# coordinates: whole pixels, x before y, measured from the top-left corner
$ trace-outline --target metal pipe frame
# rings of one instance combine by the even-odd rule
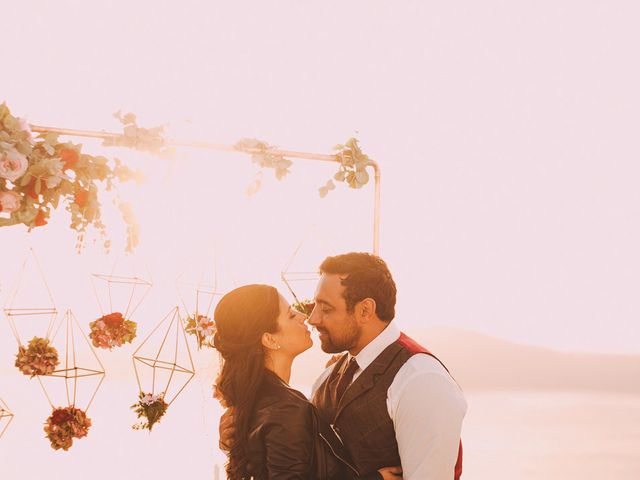
[[[374,201],[373,224],[373,253],[379,256],[380,244],[380,218],[381,196],[381,170],[379,164],[371,160],[366,164],[374,170]],[[31,125],[31,131],[38,133],[54,133],[67,136],[105,139],[122,138],[123,134],[101,131],[78,130],[36,125]],[[240,153],[254,154],[263,153],[259,148],[247,148],[239,149],[229,145],[208,142],[176,140],[171,138],[166,143],[171,146],[215,150]],[[269,152],[274,155],[290,158],[341,163],[337,155],[329,155],[277,149]]]

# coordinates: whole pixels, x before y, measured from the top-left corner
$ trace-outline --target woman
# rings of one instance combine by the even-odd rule
[[[214,313],[217,330],[213,341],[223,360],[222,367],[216,383],[216,396],[227,410],[221,420],[221,445],[228,453],[227,475],[230,480],[250,479],[311,480],[358,478],[353,468],[348,463],[342,446],[328,426],[317,416],[314,408],[304,395],[288,386],[293,359],[313,345],[309,329],[305,324],[306,316],[292,309],[274,287],[266,285],[247,285],[231,291],[220,300]],[[401,471],[399,467],[384,468],[365,479],[399,479]]]

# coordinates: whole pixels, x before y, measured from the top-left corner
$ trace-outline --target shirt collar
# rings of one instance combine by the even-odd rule
[[[363,348],[355,357],[360,370],[365,370],[388,346],[397,341],[400,336],[400,330],[392,320],[383,331]],[[349,353],[349,359],[353,358]]]

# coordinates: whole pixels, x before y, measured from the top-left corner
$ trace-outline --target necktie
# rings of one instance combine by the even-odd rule
[[[354,356],[349,361],[346,369],[344,369],[339,378],[336,388],[336,404],[339,404],[347,388],[351,383],[355,374],[359,367]]]

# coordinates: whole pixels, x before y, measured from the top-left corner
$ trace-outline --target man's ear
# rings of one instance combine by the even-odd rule
[[[357,318],[363,321],[369,321],[375,318],[376,313],[376,303],[374,299],[370,298],[365,298],[357,304],[355,308],[356,312]]]

